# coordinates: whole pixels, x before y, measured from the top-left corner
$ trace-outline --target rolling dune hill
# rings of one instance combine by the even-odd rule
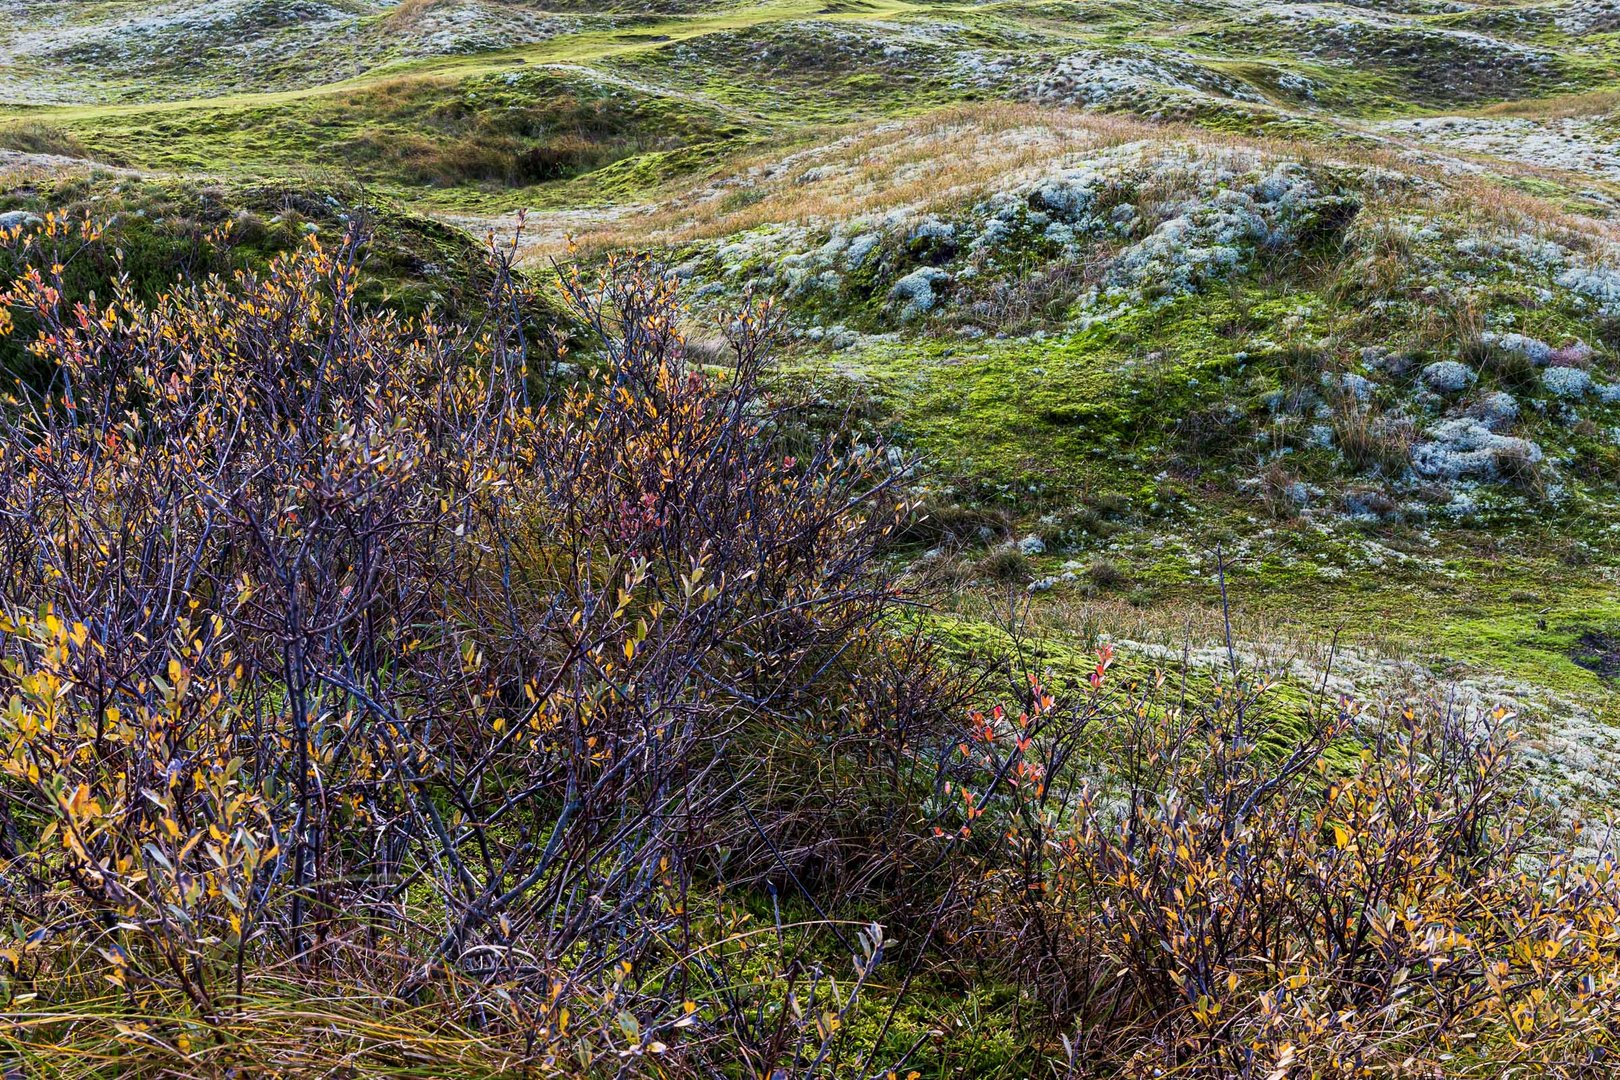
[[[203,266],[205,237],[234,236],[234,259],[257,266],[309,239],[332,244],[357,217],[377,230],[363,301],[402,314],[483,312],[485,239],[516,251],[519,268],[544,287],[643,251],[679,294],[689,354],[721,363],[731,312],[767,296],[782,325],[764,383],[811,426],[840,419],[893,457],[914,510],[881,547],[885,567],[927,598],[928,633],[949,655],[974,661],[1026,648],[1035,666],[1082,676],[1105,644],[1136,674],[1161,666],[1208,683],[1241,666],[1267,672],[1297,700],[1443,701],[1472,716],[1511,712],[1524,731],[1517,780],[1563,824],[1604,820],[1620,808],[1620,0],[714,0],[0,0],[0,225],[29,230],[54,211],[115,221],[141,289]],[[995,1029],[959,1069],[940,1051],[928,1076],[1036,1075],[1018,1037]],[[1016,989],[999,987],[973,1007],[1022,1017]],[[1039,1064],[1067,1076],[1153,1074],[1063,1070],[1054,1037]],[[1587,858],[1611,842],[1586,833],[1576,849]],[[1286,1069],[1230,1076],[1349,1076]],[[590,360],[569,354],[557,370],[577,376]]]

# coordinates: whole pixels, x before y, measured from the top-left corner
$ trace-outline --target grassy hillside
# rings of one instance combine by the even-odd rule
[[[1584,1037],[1614,1018],[1612,839],[1590,826],[1620,809],[1620,10],[1618,0],[1051,0],[97,0],[0,3],[0,268],[9,286],[0,554],[18,582],[4,594],[6,799],[0,830],[0,977],[19,1036],[0,1035],[0,1072],[117,1076],[131,1053],[154,1075],[261,1068],[303,1075],[1047,1076],[1597,1076],[1620,1048]],[[108,749],[108,700],[149,722],[180,702],[169,653],[209,704],[135,759]],[[147,815],[160,756],[229,773],[208,805]],[[1364,971],[1307,898],[1330,879],[1362,901]],[[176,870],[227,823],[213,860],[241,907]],[[1561,921],[1580,939],[1567,968],[1513,951]],[[1194,859],[1122,872],[1116,830]],[[1236,919],[1228,954],[1155,919]],[[1265,894],[1229,849],[1237,834],[1266,854]],[[1067,718],[1022,738],[994,706]],[[129,672],[91,677],[79,658],[89,640]],[[1229,889],[1233,907],[1195,914],[1187,897]],[[1471,896],[1514,914],[1487,929]],[[1494,963],[1533,969],[1511,993]],[[221,435],[251,414],[255,446]],[[657,761],[625,780],[615,754]],[[70,702],[56,738],[47,690]],[[696,809],[677,826],[667,784]],[[81,441],[92,414],[114,440]]]

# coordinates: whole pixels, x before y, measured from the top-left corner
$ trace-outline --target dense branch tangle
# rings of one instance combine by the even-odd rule
[[[531,357],[533,290],[499,250],[483,320],[469,327],[407,320],[356,303],[365,250],[361,229],[330,249],[313,240],[257,273],[182,282],[148,302],[123,280],[103,299],[67,295],[73,263],[104,244],[94,225],[57,220],[0,236],[25,269],[0,295],[0,328],[27,340],[44,376],[9,378],[0,428],[0,1071],[25,1051],[124,1072],[126,1054],[151,1054],[173,1073],[384,1071],[451,1060],[456,1076],[529,1070],[578,1075],[897,1078],[930,1052],[943,1070],[958,1047],[901,1012],[950,1004],[946,986],[1016,986],[1016,1024],[1032,1061],[1070,1077],[1609,1076],[1620,1028],[1620,873],[1551,828],[1518,778],[1506,718],[1292,697],[1236,664],[1206,685],[1117,669],[1105,644],[1090,671],[1025,672],[1018,636],[987,664],[942,660],[927,619],[902,618],[880,554],[907,509],[889,453],[836,421],[813,429],[761,388],[776,318],[765,304],[730,319],[726,364],[707,368],[688,357],[672,281],[640,257],[555,276],[583,355]],[[985,686],[1012,674],[1017,707],[986,708]]]
[[[358,229],[332,249],[315,240],[260,272],[184,283],[148,304],[123,283],[105,300],[66,298],[62,267],[100,238],[91,224],[57,221],[11,242],[32,265],[2,298],[38,331],[31,347],[53,374],[45,386],[15,385],[0,418],[0,570],[5,574],[4,883],[6,918],[40,931],[7,955],[18,976],[68,972],[98,954],[128,1000],[179,1002],[214,1023],[231,1014],[255,965],[287,958],[308,972],[343,963],[338,945],[366,945],[368,972],[411,1000],[451,974],[528,993],[476,998],[476,1022],[524,1028],[543,1052],[588,987],[612,1018],[644,963],[682,964],[691,933],[687,887],[738,824],[735,772],[720,768],[738,731],[795,717],[846,674],[894,594],[872,557],[900,510],[885,455],[835,430],[792,458],[756,381],[774,320],[764,305],[733,320],[729,370],[710,372],[686,361],[671,287],[638,259],[561,279],[565,297],[605,362],[568,386],[544,383],[529,365],[522,282],[499,251],[488,319],[470,331],[361,309],[354,298],[365,245]],[[656,1024],[613,1034],[635,1054],[655,1044]],[[679,1024],[681,975],[653,990]]]

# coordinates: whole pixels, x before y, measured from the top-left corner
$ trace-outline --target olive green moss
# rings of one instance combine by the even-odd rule
[[[412,317],[431,311],[446,319],[473,321],[482,313],[492,278],[487,249],[469,234],[352,186],[281,182],[202,183],[177,179],[147,179],[87,171],[0,193],[0,212],[58,213],[73,221],[88,218],[105,228],[105,243],[88,246],[67,265],[65,279],[70,296],[104,295],[114,274],[125,274],[136,296],[149,300],[184,277],[196,281],[209,275],[264,268],[272,257],[306,243],[312,235],[329,245],[341,242],[354,228],[365,237],[365,265],[357,293],[361,303]],[[32,371],[35,362],[23,353],[28,325],[0,344],[0,364],[13,371]],[[530,315],[541,340],[566,317],[542,295]],[[16,269],[11,254],[0,252],[0,277]]]

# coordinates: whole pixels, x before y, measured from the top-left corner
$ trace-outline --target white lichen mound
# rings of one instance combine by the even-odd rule
[[[1480,341],[1484,344],[1525,356],[1538,365],[1545,365],[1552,356],[1553,350],[1547,343],[1538,339],[1514,332],[1501,333],[1493,331],[1485,331],[1480,336]]]
[[[1189,202],[1181,212],[1158,225],[1148,237],[1122,252],[1107,272],[1104,297],[1111,298],[1144,294],[1182,295],[1248,264],[1256,251],[1285,247],[1296,238],[1302,220],[1315,210],[1320,191],[1301,165],[1281,162],[1253,179],[1216,192],[1212,197]]]
[[[1544,370],[1541,374],[1542,385],[1548,392],[1556,397],[1567,399],[1580,399],[1593,390],[1593,380],[1589,372],[1581,368],[1567,367],[1555,367]]]
[[[1392,121],[1379,125],[1382,131],[1420,140],[1428,145],[1475,154],[1486,155],[1620,182],[1620,147],[1597,119],[1586,117],[1544,119],[1443,116]]]
[[[1413,470],[1424,477],[1452,480],[1474,479],[1495,480],[1511,474],[1517,469],[1538,464],[1544,459],[1542,449],[1530,440],[1497,434],[1479,420],[1470,416],[1443,421],[1425,432],[1425,439],[1414,446],[1412,457]]]
[[[1251,266],[1261,253],[1289,251],[1312,229],[1338,227],[1355,214],[1358,204],[1321,171],[1251,151],[1165,145],[1143,141],[1099,149],[1078,164],[1071,158],[951,209],[903,207],[830,221],[822,227],[768,226],[711,248],[719,278],[799,295],[818,289],[835,292],[853,283],[868,296],[875,287],[902,321],[914,321],[939,309],[941,288],[952,283],[954,299],[970,305],[975,292],[1005,281],[1013,264],[1024,278],[1050,270],[1066,274],[1076,264],[1095,258],[1096,274],[1070,298],[1085,318],[1100,318],[1144,300],[1161,302],[1196,291]]]
[[[922,267],[896,281],[889,294],[891,299],[900,303],[899,313],[902,319],[917,319],[933,310],[937,301],[935,286],[950,282],[950,273],[935,267]]]
[[[1555,280],[1557,284],[1578,294],[1595,304],[1604,315],[1620,315],[1620,271],[1606,266],[1573,267],[1558,275]]]
[[[1520,409],[1517,401],[1510,393],[1503,391],[1495,391],[1484,395],[1467,409],[1467,415],[1483,424],[1494,431],[1498,431],[1512,424],[1519,417]]]
[[[1472,385],[1476,376],[1472,369],[1463,363],[1448,360],[1434,362],[1424,367],[1421,374],[1422,381],[1432,390],[1441,393],[1458,393]]]
[[[1203,65],[1192,54],[1170,50],[1138,51],[1111,51],[1088,49],[1059,58],[1023,90],[1023,96],[1046,105],[1128,108],[1152,116],[1173,116],[1203,100],[1214,99],[1261,105],[1267,100],[1253,88]]]

